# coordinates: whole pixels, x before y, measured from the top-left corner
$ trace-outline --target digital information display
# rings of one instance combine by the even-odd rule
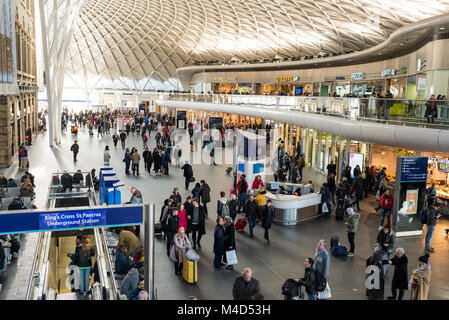
[[[120,226],[135,225],[143,223],[143,205],[118,205],[116,206],[110,206],[90,208],[85,208],[77,210],[70,209],[52,210],[44,211],[40,210],[14,211],[5,211],[0,214],[0,234],[10,234],[63,230]]]
[[[428,158],[426,157],[402,157],[401,166],[401,175],[400,182],[426,182],[427,178]]]

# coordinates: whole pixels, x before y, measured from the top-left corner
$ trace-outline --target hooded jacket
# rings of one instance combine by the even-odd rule
[[[348,214],[348,216],[346,219],[347,224],[346,225],[346,229],[347,233],[351,232],[355,233],[357,232],[360,216],[360,215],[352,210],[352,214],[350,216],[349,210],[347,210]]]
[[[259,206],[265,206],[266,202],[266,192],[264,189],[263,191],[259,191],[255,198],[255,199]]]
[[[217,216],[223,216],[222,214],[222,210],[224,205],[228,204],[228,200],[226,198],[222,198],[217,201]],[[229,208],[229,204],[228,207],[228,211],[230,211]]]

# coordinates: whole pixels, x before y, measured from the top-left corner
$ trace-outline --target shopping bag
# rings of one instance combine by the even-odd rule
[[[234,265],[238,263],[236,252],[235,250],[228,250],[230,251],[226,251],[226,260],[228,265]]]
[[[186,259],[191,261],[198,262],[200,258],[198,254],[192,249],[189,248],[184,254]]]
[[[328,283],[326,283],[326,287],[325,290],[316,292],[318,293],[318,299],[321,300],[325,299],[329,299],[333,296],[331,296],[331,291]]]
[[[329,211],[329,210],[326,203],[323,203],[322,206],[322,212],[324,213],[328,213]]]

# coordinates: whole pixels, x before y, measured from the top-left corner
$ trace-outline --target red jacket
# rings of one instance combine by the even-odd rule
[[[262,180],[261,179],[257,180],[259,179],[255,179],[252,186],[252,189],[256,189],[256,191],[259,187],[260,186],[264,187],[264,184]]]
[[[239,180],[236,186],[236,188],[239,194],[241,193],[241,184],[242,180]],[[245,179],[244,183],[246,184],[246,190],[248,187],[248,185]]]
[[[380,205],[382,208],[386,208],[390,209],[392,208],[394,203],[394,199],[392,195],[388,196],[388,198],[386,194],[384,194],[381,198],[380,203]]]

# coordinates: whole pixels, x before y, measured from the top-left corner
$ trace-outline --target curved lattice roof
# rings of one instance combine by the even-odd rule
[[[199,61],[242,59],[252,60],[265,58],[292,57],[361,50],[374,46],[382,42],[393,32],[403,26],[419,20],[449,12],[449,0],[318,0],[310,1],[288,0],[106,0],[85,0],[80,15],[77,19],[71,43],[67,74],[81,86],[130,88],[134,90],[153,89],[182,89],[173,77],[177,68]]]

